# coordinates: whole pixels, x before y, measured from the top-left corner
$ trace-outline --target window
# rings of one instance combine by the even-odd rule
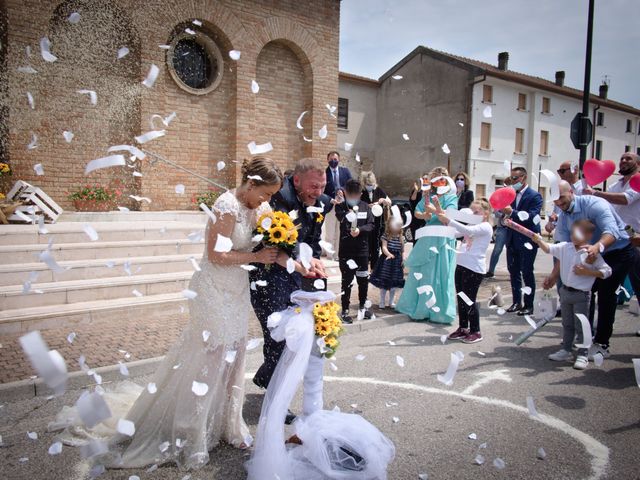
[[[538,190],[543,200],[543,201],[542,205],[546,205],[547,201],[546,196],[547,198],[547,191],[546,187],[542,186],[540,186]],[[544,211],[544,208],[543,209]]]
[[[541,130],[540,135],[540,152],[539,154],[543,156],[548,156],[549,138],[549,132],[547,131]]]
[[[483,85],[483,98],[482,102],[485,103],[493,103],[493,87],[490,85]]]
[[[526,110],[527,106],[527,95],[523,93],[519,93],[518,96],[518,105],[517,109],[522,111]]]
[[[625,149],[624,152],[627,153],[625,152],[630,152],[631,150],[631,146],[629,145],[625,145]]]
[[[546,114],[550,114],[550,98],[546,97],[543,97],[542,100],[542,113]]]
[[[202,31],[198,31],[195,36],[184,32],[177,35],[171,43],[167,58],[170,74],[178,86],[192,94],[201,95],[211,92],[218,86],[222,78],[224,61],[219,49],[213,40]]]
[[[640,147],[637,147],[636,151],[637,155],[640,155]]]
[[[631,119],[627,119],[626,122],[626,133],[632,133],[632,121]]]
[[[338,128],[347,129],[348,127],[348,116],[349,112],[348,105],[349,101],[345,98],[338,98],[338,113],[337,124]]]
[[[481,125],[481,130],[480,149],[490,150],[491,146],[491,124],[483,122]]]
[[[596,122],[596,126],[604,126],[604,112],[598,111],[597,113]]]
[[[596,140],[595,149],[595,158],[600,159],[601,159],[602,155],[602,151],[603,145],[601,140]]]
[[[515,148],[514,152],[517,153],[523,153],[524,149],[524,129],[520,128],[516,128],[515,131]]]
[[[476,184],[475,193],[475,198],[486,198],[486,185],[484,184]]]

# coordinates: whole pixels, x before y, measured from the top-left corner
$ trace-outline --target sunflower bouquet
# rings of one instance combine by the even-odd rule
[[[336,302],[328,302],[323,304],[316,303],[313,308],[313,313],[315,324],[315,331],[316,335],[324,340],[325,346],[325,350],[322,355],[330,359],[335,353],[340,344],[338,338],[344,331],[339,315],[340,307]]]
[[[290,254],[295,247],[298,237],[298,231],[296,226],[287,212],[273,211],[263,214],[259,217],[255,233],[262,236],[262,243],[267,246],[281,249]]]

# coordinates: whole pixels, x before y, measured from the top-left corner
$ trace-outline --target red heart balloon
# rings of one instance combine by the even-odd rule
[[[631,177],[629,184],[631,188],[637,192],[640,192],[640,173],[636,173],[635,175]]]
[[[589,159],[585,161],[583,169],[584,176],[589,186],[593,186],[601,183],[611,176],[616,171],[616,165],[614,161],[610,160],[605,160]]]
[[[492,193],[488,201],[495,210],[499,210],[504,208],[508,206],[515,200],[516,196],[516,192],[513,188],[510,187],[500,188]]]

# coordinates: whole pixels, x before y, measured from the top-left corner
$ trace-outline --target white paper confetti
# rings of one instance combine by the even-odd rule
[[[204,342],[207,342],[210,337],[211,333],[209,330],[203,330],[202,333],[202,337]]]
[[[190,35],[196,35],[196,33],[193,29],[189,28],[185,28],[184,32]]]
[[[119,59],[123,58],[129,54],[130,52],[129,48],[125,46],[124,46],[120,48],[117,53],[117,59]]]
[[[124,376],[130,376],[128,368],[125,363],[119,362],[119,368],[120,374]]]
[[[400,368],[401,366],[401,368],[405,366],[405,362],[402,356],[397,355],[396,358],[396,363],[397,363]]]
[[[518,211],[517,216],[520,220],[520,221],[524,221],[523,222],[529,219],[529,213],[526,211]]]
[[[86,89],[81,89],[76,91],[78,92],[76,93],[82,94],[89,95],[90,101],[90,102],[93,106],[97,105],[97,94],[95,91]]]
[[[477,454],[474,460],[474,462],[478,465],[483,465],[485,462],[486,461],[484,456],[480,454]]]
[[[444,334],[440,336],[440,340],[443,345],[445,344],[448,339],[448,336],[445,334]]]
[[[196,298],[198,294],[194,291],[189,289],[185,289],[181,291],[182,295],[182,296],[188,299],[192,299]]]
[[[326,138],[328,134],[327,126],[325,123],[318,132],[319,137],[320,139],[324,139]]]
[[[247,264],[243,264],[239,266],[246,271],[251,271],[256,270],[257,267],[256,267],[252,265]]]
[[[70,344],[72,344],[77,336],[78,335],[74,332],[72,332],[68,334],[67,338],[67,342]]]
[[[142,293],[136,289],[135,288],[132,292],[133,295],[137,297],[142,297],[144,296],[143,293]]]
[[[580,321],[583,335],[583,342],[580,344],[576,344],[576,347],[581,348],[587,349],[591,347],[592,343],[592,333],[590,324],[588,318],[584,314],[579,313],[575,314],[579,321]]]
[[[49,455],[57,455],[61,453],[62,451],[63,446],[62,442],[58,441],[56,441],[49,447],[48,452]]]
[[[193,24],[197,26],[202,26],[202,21],[196,19],[192,21]]]
[[[537,458],[541,460],[547,459],[546,458],[547,454],[543,447],[540,447],[537,452]]]
[[[363,354],[359,354],[355,356],[355,360],[358,361],[362,361],[367,357]]]
[[[392,417],[393,424],[394,423],[399,423],[400,420],[399,417],[396,416]]]
[[[27,149],[30,150],[32,150],[38,147],[38,136],[34,133],[32,132],[31,142],[27,145]]]
[[[477,434],[475,433],[470,433],[468,436],[468,438],[472,440],[476,440],[477,438]]]
[[[214,224],[218,221],[216,216],[206,204],[202,202],[199,206],[201,210],[203,210],[211,220]]]
[[[410,140],[410,138],[408,134],[404,133],[402,134],[402,138],[406,141]]]
[[[634,368],[636,381],[638,386],[640,387],[640,358],[633,358],[632,361]]]
[[[174,188],[176,194],[183,195],[185,192],[185,186],[182,184],[176,184]]]
[[[233,243],[231,239],[220,234],[217,234],[217,240],[213,251],[219,252],[223,252],[222,253],[231,251],[232,247],[233,247]]]
[[[241,51],[237,50],[232,50],[230,51],[229,52],[229,56],[232,60],[237,61],[240,59],[241,55]]]
[[[531,243],[527,242],[525,242],[524,245],[525,248],[529,250],[533,250],[533,247]]]
[[[157,391],[157,387],[155,383],[153,382],[151,382],[147,384],[147,391],[151,394],[155,394]]]
[[[26,94],[28,102],[31,108],[31,109],[35,109],[35,104],[33,96],[30,92],[27,92]]]
[[[227,351],[225,355],[225,361],[230,364],[234,362],[237,354],[237,351],[235,350],[229,350],[231,351]]]
[[[486,118],[492,118],[492,107],[490,106],[486,106],[483,110],[483,117]]]
[[[506,465],[504,461],[500,458],[495,458],[493,462],[493,466],[497,469],[500,470],[504,469]]]
[[[321,279],[316,279],[313,284],[314,288],[318,289],[319,290],[324,290],[325,285],[323,280]]]
[[[143,151],[136,147],[131,145],[117,145],[109,148],[108,151],[110,153],[120,151],[126,151],[132,154],[136,158],[142,160],[147,157]]]
[[[224,169],[226,165],[224,161],[218,161],[217,164],[217,170],[220,171]]]
[[[456,373],[460,362],[463,360],[464,356],[462,352],[457,351],[450,354],[450,362],[447,369],[446,373],[443,375],[438,374],[437,377],[438,381],[448,386],[451,386]]]
[[[44,175],[44,170],[42,164],[38,163],[40,164],[35,164],[33,167],[33,169],[38,176],[40,176]]]
[[[354,270],[358,268],[358,266],[356,262],[352,259],[348,259],[346,263],[348,267],[352,270]]]
[[[526,402],[529,414],[532,417],[538,417],[538,413],[535,407],[534,400],[532,396],[527,396],[526,398]]]
[[[251,83],[251,89],[252,93],[256,94],[259,93],[260,88],[258,83],[254,80],[252,80]]]
[[[524,315],[524,317],[528,324],[534,329],[538,328],[537,327],[537,325],[535,321],[532,317],[528,315]]]
[[[460,291],[457,295],[469,306],[472,306],[474,303],[468,296],[464,291]]]
[[[289,274],[292,274],[295,270],[295,262],[292,258],[288,258],[286,262],[286,269]]]
[[[99,423],[111,417],[111,412],[104,398],[99,394],[95,392],[83,394],[76,403],[78,414],[80,418],[87,427],[92,428]]]
[[[362,162],[361,161],[358,151],[355,156],[355,161],[358,163]]]
[[[559,186],[559,179],[557,175],[549,169],[544,169],[539,172],[541,176],[545,178],[549,186],[549,200],[554,201],[558,199],[560,195]]]
[[[87,224],[86,223],[83,227],[83,229],[84,233],[88,236],[91,241],[96,241],[100,238],[97,232],[91,225]]]
[[[38,434],[35,432],[27,432],[28,439],[29,438],[33,440],[37,440],[38,438]]]
[[[47,62],[55,62],[58,58],[50,52],[51,43],[47,36],[40,38],[40,45],[42,58]]]
[[[303,111],[299,116],[297,119],[296,123],[296,127],[301,130],[303,129],[303,127],[301,123],[304,116],[304,115],[308,113],[308,111]]]
[[[248,144],[249,153],[250,151],[251,155],[262,155],[273,150],[272,144],[269,142],[262,144],[258,145],[253,141]]]
[[[345,142],[344,145],[344,150],[347,152],[351,151],[353,144],[351,143]]]
[[[139,136],[134,137],[137,142],[141,144],[143,144],[163,136],[166,134],[166,130],[154,130],[147,132]]]
[[[78,12],[74,12],[70,14],[67,20],[70,22],[68,23],[76,24],[80,21],[81,17],[79,13]]]
[[[116,155],[113,155],[93,160],[88,163],[85,169],[85,175],[86,175],[95,170],[105,168],[117,166],[124,166],[126,163],[125,157],[120,154]]]
[[[398,74],[392,76],[392,79],[396,80],[400,80],[403,79],[403,76]]]
[[[497,308],[496,312],[498,316],[499,314],[500,316],[505,314],[506,312],[506,310],[502,308]]]
[[[521,288],[521,292],[525,295],[531,295],[532,291],[531,287],[527,286],[525,286]]]
[[[148,88],[152,88],[155,83],[159,73],[159,67],[154,64],[152,64],[146,77],[142,84]]]
[[[66,270],[66,269],[58,264],[54,258],[49,250],[43,250],[39,255],[39,259],[49,267],[52,271],[56,273],[60,273]]]
[[[246,346],[246,350],[249,351],[254,349],[258,347],[262,344],[263,340],[264,339],[258,338],[253,338],[248,341]]]
[[[604,357],[602,353],[598,352],[593,355],[593,360],[596,367],[599,367],[603,365],[604,361]]]
[[[120,418],[117,423],[116,429],[118,433],[131,437],[135,434],[135,426],[134,422],[121,418]]]
[[[63,131],[63,136],[66,142],[69,143],[71,142],[74,136],[74,134],[70,131]]]
[[[339,370],[338,369],[337,365],[333,362],[329,362],[331,363],[329,365],[331,370],[335,372],[335,371]]]
[[[205,383],[198,382],[194,380],[192,383],[192,392],[197,396],[203,396],[207,393],[209,388],[207,384]]]
[[[311,267],[311,260],[313,257],[313,251],[311,247],[305,242],[301,242],[299,245],[299,253],[298,258],[304,267],[308,269]]]

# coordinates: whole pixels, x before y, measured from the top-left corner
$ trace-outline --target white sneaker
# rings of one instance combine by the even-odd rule
[[[590,348],[589,350],[588,359],[593,360],[594,355],[598,353],[600,353],[604,359],[609,358],[611,354],[608,348],[603,348],[600,344],[594,343]]]
[[[384,303],[380,303],[379,306],[380,309],[385,309],[385,305]]]
[[[588,364],[588,360],[587,356],[582,355],[578,355],[573,366],[573,368],[579,370],[583,370],[587,368]]]
[[[557,352],[549,355],[547,359],[558,362],[565,362],[569,361],[573,359],[573,354],[570,352],[563,349],[562,349]]]
[[[640,315],[640,300],[636,299],[632,299],[629,304],[628,311],[628,312],[633,314],[636,315]]]

